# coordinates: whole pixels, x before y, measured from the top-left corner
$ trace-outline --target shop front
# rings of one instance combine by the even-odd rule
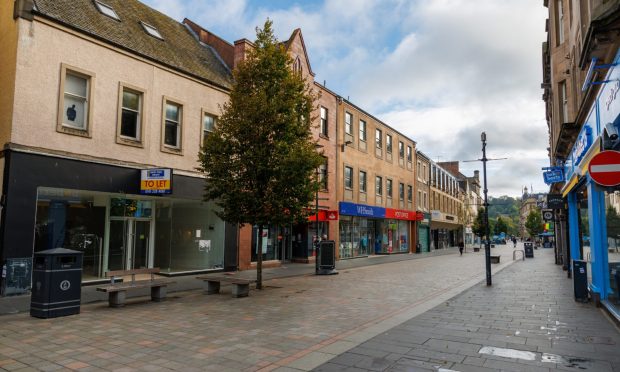
[[[430,232],[431,241],[430,244],[430,249],[436,250],[439,249],[443,249],[457,246],[459,241],[460,236],[462,233],[462,225],[458,224],[456,216],[450,215],[437,210],[431,211]]]
[[[418,213],[411,211],[393,209],[346,202],[339,202],[339,209],[340,216],[339,229],[340,234],[339,255],[340,259],[360,257],[376,254],[408,253],[411,249],[410,239],[414,223],[418,218]]]
[[[158,170],[154,174],[166,178],[158,184],[146,183],[139,169],[100,164],[17,152],[5,152],[5,176],[12,181],[4,184],[5,206],[2,211],[2,257],[5,265],[18,258],[32,258],[34,252],[61,247],[80,251],[84,253],[83,282],[103,279],[106,271],[156,267],[168,274],[214,270],[236,270],[236,228],[226,224],[216,216],[214,203],[202,201],[203,179],[172,174],[172,169]],[[10,280],[4,280],[4,289]]]
[[[430,213],[423,213],[423,218],[418,223],[418,243],[416,251],[417,253],[428,252],[430,251],[430,245],[431,241],[430,236]]]
[[[620,206],[615,195],[620,188],[619,182],[607,183],[600,177],[606,173],[613,176],[618,173],[613,164],[599,164],[599,159],[620,149],[620,144],[616,137],[620,126],[620,101],[618,95],[620,88],[620,71],[616,65],[620,60],[620,52],[616,57],[603,86],[599,92],[564,165],[565,184],[562,193],[568,202],[568,235],[571,261],[580,260],[587,261],[588,285],[592,299],[601,303],[620,319],[620,299],[618,295],[620,288],[620,255],[617,242],[620,237]]]

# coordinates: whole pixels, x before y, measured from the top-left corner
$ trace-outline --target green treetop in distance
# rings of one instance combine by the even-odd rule
[[[543,223],[541,214],[538,210],[534,209],[528,215],[525,224],[525,226],[531,238],[534,238],[543,231]]]
[[[227,222],[241,225],[246,224],[257,226],[260,231],[268,225],[284,225],[306,220],[310,206],[320,185],[316,171],[323,159],[311,134],[314,106],[317,98],[301,75],[295,73],[291,70],[292,62],[282,44],[277,41],[272,31],[272,21],[266,20],[263,30],[258,28],[254,48],[233,72],[234,81],[229,100],[220,108],[222,112],[213,132],[209,134],[199,155],[200,170],[206,175],[204,200],[214,200],[219,207],[217,215]],[[262,254],[257,254],[257,289],[262,288]],[[259,234],[258,247],[262,247],[262,234]]]

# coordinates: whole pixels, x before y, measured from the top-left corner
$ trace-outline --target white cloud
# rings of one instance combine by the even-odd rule
[[[280,40],[288,39],[294,29],[301,27],[317,81],[327,80],[327,86],[412,138],[418,143],[418,148],[435,159],[458,160],[480,157],[480,132],[486,131],[489,139],[489,155],[511,159],[489,164],[489,188],[492,195],[518,195],[523,184],[534,184],[537,190],[544,190],[540,168],[547,164],[547,132],[541,95],[541,44],[545,39],[544,29],[546,10],[539,0],[476,0],[475,4],[465,0],[367,0],[351,1],[329,0],[309,6],[296,2],[260,2],[253,0],[145,0],[151,5],[178,19],[188,17],[230,42],[242,38],[254,39],[256,26],[262,26],[267,17],[273,20],[276,34]],[[464,173],[482,167],[475,163],[463,163]]]

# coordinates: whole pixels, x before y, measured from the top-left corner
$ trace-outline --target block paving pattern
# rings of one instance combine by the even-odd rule
[[[468,253],[461,256],[452,254],[342,270],[338,276],[304,276],[268,280],[263,291],[251,290],[249,297],[238,299],[230,297],[230,287],[223,287],[223,294],[207,296],[200,290],[171,293],[166,301],[156,304],[143,297],[129,300],[125,308],[109,308],[106,301],[82,306],[80,315],[48,319],[31,318],[27,313],[2,316],[0,328],[0,369],[15,371],[234,371],[309,370],[378,334],[372,329],[449,291],[457,290],[467,282],[483,280],[484,274],[483,253]],[[371,341],[357,350],[371,350],[384,359],[396,352],[406,354],[414,349],[411,343],[400,345]],[[504,247],[495,250],[502,253],[502,265],[494,265],[495,270],[511,264],[511,249]],[[461,319],[452,315],[449,320],[454,332],[463,332]],[[429,317],[418,326],[427,328],[443,320]],[[350,353],[334,361],[339,363],[350,356],[365,358],[363,354]],[[365,359],[368,367],[375,366],[375,359]],[[331,363],[327,368],[343,368],[342,364]],[[449,341],[469,344],[459,338]],[[396,348],[388,354],[386,348]],[[501,318],[497,311],[494,317]],[[452,351],[455,345],[445,351]]]
[[[317,371],[482,371],[594,371],[599,372],[620,371],[620,332],[602,310],[592,305],[574,302],[572,282],[561,269],[553,264],[553,252],[549,249],[535,251],[535,258],[513,264],[493,277],[493,287],[481,283],[425,313],[401,324],[353,348],[315,369]],[[484,347],[495,348],[496,354],[482,353]]]

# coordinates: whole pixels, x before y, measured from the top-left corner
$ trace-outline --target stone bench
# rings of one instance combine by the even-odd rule
[[[246,279],[228,276],[222,276],[206,275],[204,276],[200,276],[195,278],[203,281],[205,290],[208,295],[212,294],[216,294],[220,293],[221,283],[227,283],[232,285],[232,297],[238,298],[243,297],[247,297],[249,294],[249,285],[257,281],[253,279]]]
[[[500,257],[502,256],[498,255],[491,255],[490,258],[491,263],[498,264],[500,263]]]
[[[151,288],[151,300],[158,302],[166,298],[167,290],[167,286],[176,282],[165,279],[156,279],[155,274],[159,273],[160,268],[144,268],[146,269],[122,270],[112,271],[106,272],[105,276],[111,280],[110,284],[99,286],[95,289],[98,291],[108,293],[108,301],[110,307],[121,307],[125,305],[126,295],[126,291],[135,290],[143,288]],[[150,274],[150,279],[142,280],[136,280],[136,275],[141,275],[144,274]],[[131,281],[117,281],[126,276],[131,276]]]

